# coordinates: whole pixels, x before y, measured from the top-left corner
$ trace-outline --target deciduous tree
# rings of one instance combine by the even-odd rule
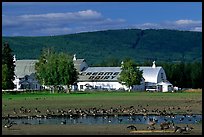
[[[121,64],[121,68],[122,70],[120,74],[120,77],[118,79],[120,82],[121,83],[125,85],[129,88],[129,93],[130,91],[130,90],[133,86],[134,85],[139,85],[142,79],[142,76],[143,72],[139,70],[139,68],[135,62],[134,64],[134,61],[130,59],[126,59],[124,62],[124,63]]]
[[[56,53],[52,50],[48,49],[47,50],[43,50],[43,52],[40,58],[38,63],[36,63],[36,70],[37,78],[40,82],[43,85],[52,86],[56,89],[57,86],[62,85],[67,85],[68,87],[69,92],[70,90],[70,85],[72,85],[77,81],[78,75],[78,74],[75,68],[71,57],[68,55],[64,53]]]

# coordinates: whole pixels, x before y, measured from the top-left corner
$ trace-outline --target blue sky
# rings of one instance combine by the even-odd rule
[[[202,2],[3,2],[2,5],[2,26],[3,36],[45,36],[67,34],[84,32],[104,30],[111,29],[125,29],[129,28],[150,29],[172,29],[181,30],[198,31],[202,31]]]

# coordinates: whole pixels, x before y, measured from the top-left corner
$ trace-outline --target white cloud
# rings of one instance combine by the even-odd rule
[[[202,32],[202,27],[196,27],[191,30],[192,31]]]
[[[198,21],[188,20],[178,20],[174,22],[178,25],[183,25],[196,24],[200,24],[201,22],[202,21]]]
[[[141,24],[127,25],[127,21],[123,19],[114,19],[105,17],[99,12],[89,9],[81,11],[73,12],[57,13],[35,14],[30,14],[14,16],[9,16],[2,13],[2,27],[3,35],[21,35],[26,36],[31,35],[35,36],[48,35],[53,35],[68,34],[81,32],[100,31],[98,30],[116,29],[134,28],[143,29],[167,29],[182,30],[195,31],[202,32],[202,21],[196,20],[186,19],[182,19],[174,21],[166,21],[158,23],[148,22]]]
[[[149,23],[137,24],[133,25],[134,28],[145,29],[168,29],[179,30],[194,31],[198,31],[202,32],[202,21],[186,20],[178,20],[176,21],[166,21],[159,23]]]
[[[90,19],[88,20],[98,19],[102,18],[101,14],[95,11],[90,10],[86,10],[84,11],[75,12],[59,13],[50,13],[44,14],[28,15],[22,15],[18,17],[22,19],[22,20],[29,21],[47,21],[45,20],[54,21],[72,21],[81,20]]]
[[[51,34],[55,35],[55,33],[60,34],[60,31],[62,34],[69,33],[74,33],[76,29],[76,31],[85,31],[83,30],[79,30],[79,28],[91,28],[91,30],[99,29],[100,31],[100,28],[113,28],[120,25],[124,24],[126,21],[123,19],[112,19],[103,17],[101,13],[88,9],[89,10],[85,10],[76,12],[57,13],[37,14],[30,14],[15,16],[2,16],[2,21],[3,19],[2,25],[3,35],[5,31],[17,31],[23,35],[45,35],[50,35]],[[39,34],[36,34],[38,30]],[[90,30],[85,29],[88,31]],[[27,30],[27,34],[26,33]]]

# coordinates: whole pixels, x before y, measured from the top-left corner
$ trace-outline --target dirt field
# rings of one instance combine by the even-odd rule
[[[129,125],[123,124],[120,125],[37,125],[33,126],[27,125],[16,125],[10,128],[11,129],[3,128],[2,127],[2,131],[3,135],[135,135],[137,134],[142,135],[140,134],[149,135],[177,135],[175,134],[182,135],[187,133],[154,133],[156,132],[148,133],[131,133],[129,129],[125,128]],[[194,127],[194,129],[188,134],[192,135],[202,135],[202,125],[200,124],[195,124],[190,126]],[[134,126],[136,126],[138,130],[145,130],[147,126],[148,125],[142,124],[137,124]]]

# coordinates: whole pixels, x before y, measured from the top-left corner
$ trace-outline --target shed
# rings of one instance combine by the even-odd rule
[[[172,92],[173,90],[173,85],[168,81],[161,81],[163,82],[157,83],[157,87],[158,91],[165,92]]]

